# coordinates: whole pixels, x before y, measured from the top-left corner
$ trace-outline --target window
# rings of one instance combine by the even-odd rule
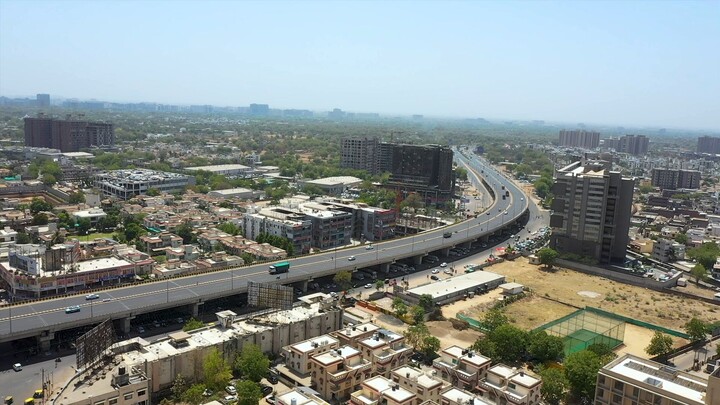
[[[95,405],[104,405],[105,403],[104,399],[103,401],[98,401],[93,404]]]
[[[605,383],[605,376],[601,375],[598,378],[598,382],[600,385],[604,385]]]
[[[635,399],[636,398],[639,396],[639,388],[637,387],[633,387],[632,390],[632,395]]]
[[[113,398],[109,399],[108,404],[109,405],[117,405],[118,401],[118,397]]]
[[[600,388],[598,388],[597,391],[597,397],[602,398],[604,397],[604,390]]]
[[[144,389],[137,391],[137,395],[138,397],[143,396],[146,394],[146,390]]]
[[[621,404],[622,400],[622,397],[620,395],[616,394],[614,394],[613,397],[612,402],[616,404]]]
[[[614,389],[622,391],[624,386],[624,383],[616,380],[614,383]]]
[[[129,400],[133,398],[133,393],[128,393],[130,394],[125,394],[124,396],[124,400]]]
[[[508,383],[508,386],[509,388],[514,390],[515,388],[516,390],[516,385],[513,383]]]

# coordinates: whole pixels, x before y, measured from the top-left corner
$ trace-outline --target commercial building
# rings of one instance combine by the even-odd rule
[[[224,164],[222,165],[212,165],[202,166],[188,167],[184,169],[191,172],[203,171],[210,172],[214,174],[229,176],[247,176],[254,170],[250,167],[238,164]]]
[[[697,145],[697,153],[714,154],[720,154],[720,137],[703,136],[698,138]]]
[[[243,226],[244,236],[249,239],[256,240],[261,233],[277,236],[289,239],[293,246],[293,254],[302,254],[309,253],[312,243],[312,223],[302,212],[279,207],[263,208],[255,213],[246,213],[243,217]]]
[[[414,145],[387,143],[380,143],[377,139],[367,138],[347,138],[342,140],[341,147],[341,166],[345,167],[368,171],[372,173],[390,172],[391,176],[386,186],[399,192],[405,197],[412,193],[418,193],[427,204],[442,204],[451,200],[453,194],[455,177],[452,169],[453,153],[450,148],[437,145]]]
[[[231,188],[233,189],[214,190],[207,193],[208,196],[223,198],[227,199],[228,198],[252,199],[260,197],[264,195],[264,192],[245,188]]]
[[[322,250],[348,245],[350,243],[353,229],[353,221],[352,214],[347,212],[335,209],[331,206],[312,202],[298,205],[300,209],[310,221],[312,225],[312,246]]]
[[[559,135],[559,146],[564,147],[575,147],[587,149],[593,149],[599,147],[600,133],[595,131],[577,130],[560,130]]]
[[[340,163],[341,167],[350,168],[360,170],[364,170],[370,173],[375,174],[379,172],[379,155],[380,151],[378,138],[343,138],[341,141],[341,150]]]
[[[126,370],[136,370],[149,381],[146,388],[149,398],[146,404],[158,402],[159,397],[168,395],[177,375],[182,374],[189,384],[203,380],[203,360],[212,350],[217,350],[230,364],[246,345],[257,345],[263,353],[279,354],[283,347],[334,331],[341,327],[343,310],[335,306],[333,300],[328,295],[320,293],[302,297],[301,303],[290,310],[265,312],[246,315],[241,319],[231,311],[223,311],[216,314],[218,319],[217,325],[186,332],[176,332],[151,343],[141,338],[135,338],[114,344],[111,349],[114,358],[126,365]],[[65,405],[109,405],[114,403],[109,401],[89,402],[87,396],[76,401],[69,400],[80,384],[89,385],[89,381],[83,380],[83,374],[79,374],[74,385],[71,380],[59,394],[60,399],[67,397],[68,401],[57,401]],[[107,398],[118,389],[110,384],[95,382],[97,398]],[[136,404],[141,402],[134,397]]]
[[[334,177],[330,177],[312,180],[302,180],[297,183],[302,187],[309,185],[315,186],[321,189],[329,195],[339,195],[349,188],[357,186],[362,183],[362,179],[351,176],[338,176]]]
[[[107,363],[108,370],[101,367],[93,369],[88,373],[89,378],[77,381],[72,388],[66,387],[60,393],[54,403],[66,405],[150,405],[150,382],[140,365],[130,367],[121,360],[122,356],[118,356],[118,360]]]
[[[62,152],[74,152],[93,147],[106,147],[113,146],[115,142],[115,137],[113,124],[87,121],[83,120],[84,116],[80,115],[81,120],[73,120],[69,114],[65,120],[60,120],[40,114],[38,118],[24,117],[25,146],[58,149]]]
[[[696,170],[664,169],[656,168],[652,170],[651,185],[663,189],[677,190],[680,189],[700,189],[701,172]]]
[[[484,291],[492,290],[505,282],[505,276],[486,271],[478,271],[449,278],[437,283],[426,284],[409,290],[403,297],[418,303],[421,296],[427,294],[432,296],[435,304],[442,305],[466,298],[469,294]]]
[[[622,177],[620,173],[610,171],[607,162],[587,162],[577,161],[557,171],[552,189],[554,197],[550,225],[553,230],[550,241],[550,247],[562,253],[570,253],[594,259],[601,263],[624,262],[628,243],[634,185],[634,180]]]
[[[627,404],[631,403],[661,405],[715,405],[720,403],[720,373],[717,368],[708,378],[702,377],[686,372],[649,360],[627,354],[604,366],[598,373],[594,404]]]
[[[175,173],[165,172],[143,169],[126,169],[99,173],[94,176],[94,186],[106,195],[111,195],[126,200],[138,195],[144,195],[151,189],[155,189],[161,192],[170,193],[184,191],[185,187],[196,184],[194,176],[189,176]]]
[[[375,207],[362,203],[356,203],[343,200],[328,198],[315,200],[315,203],[325,205],[341,211],[352,213],[353,221],[352,237],[357,240],[376,241],[388,240],[394,237],[394,230],[397,218],[397,212],[392,209],[386,209]]]

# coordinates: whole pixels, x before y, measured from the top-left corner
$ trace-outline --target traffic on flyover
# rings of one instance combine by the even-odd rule
[[[424,256],[431,252],[451,247],[489,235],[513,223],[524,215],[528,209],[528,199],[516,184],[476,156],[465,156],[456,149],[456,160],[461,164],[472,169],[468,173],[474,183],[479,185],[481,176],[497,196],[507,191],[509,195],[506,199],[496,198],[488,209],[477,217],[456,224],[406,237],[375,243],[373,249],[368,249],[364,246],[338,249],[315,254],[290,258],[291,266],[290,272],[277,275],[269,274],[267,263],[161,280],[106,290],[96,291],[97,299],[86,300],[85,294],[65,296],[9,306],[0,309],[0,342],[14,340],[96,323],[109,318],[116,319],[128,318],[144,313],[188,305],[200,305],[205,301],[246,292],[248,281],[258,282],[290,284],[336,273],[341,270],[353,270],[415,256]],[[66,313],[66,308],[79,307],[79,311]]]

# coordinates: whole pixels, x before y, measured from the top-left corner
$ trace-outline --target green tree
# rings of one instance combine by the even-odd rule
[[[34,215],[42,211],[49,212],[53,210],[53,205],[46,201],[42,198],[38,197],[34,197],[30,205],[30,212]]]
[[[714,242],[707,242],[709,243],[704,243],[700,246],[695,248],[689,249],[687,252],[687,256],[694,259],[699,263],[703,265],[705,269],[712,268],[715,263],[717,258],[720,254],[720,247]]]
[[[385,282],[382,280],[379,279],[375,281],[375,287],[378,292],[384,288],[385,286]]]
[[[401,319],[406,315],[408,311],[408,307],[406,303],[402,300],[402,298],[396,296],[393,300],[391,306],[391,307],[394,311],[396,317]]]
[[[231,222],[225,222],[215,227],[218,229],[222,231],[231,235],[237,235],[241,233],[241,229],[235,224]]]
[[[691,274],[695,280],[696,284],[698,284],[699,286],[700,281],[705,281],[708,277],[707,271],[705,267],[704,267],[702,263],[697,263],[691,270]]]
[[[526,351],[528,339],[527,332],[519,328],[509,324],[505,324],[497,327],[496,329],[489,333],[489,339],[495,344],[496,350],[496,359],[505,362],[516,362],[520,360]]]
[[[429,334],[422,338],[421,347],[421,351],[426,357],[430,357],[440,349],[441,342],[437,337]]]
[[[187,332],[204,327],[205,326],[203,322],[194,318],[190,318],[185,324],[183,327],[183,331]]]
[[[78,191],[73,193],[69,194],[69,197],[68,202],[71,204],[80,204],[85,202],[85,195],[82,191]]]
[[[149,196],[153,197],[154,196],[158,196],[160,195],[160,191],[156,188],[152,188],[152,187],[147,190],[146,195]]]
[[[510,323],[508,318],[501,309],[495,308],[485,313],[483,320],[484,326],[491,332],[496,329],[500,326]]]
[[[27,244],[31,243],[31,239],[30,237],[27,233],[23,232],[18,232],[17,238],[16,239],[16,243],[19,244]]]
[[[572,392],[575,397],[581,399],[590,399],[594,395],[596,383],[597,375],[603,364],[599,356],[593,352],[587,349],[568,355],[564,362],[565,374]]]
[[[565,375],[561,369],[549,367],[551,368],[543,368],[539,371],[543,384],[541,388],[541,394],[544,401],[551,405],[559,405],[566,397],[569,384]]]
[[[558,252],[551,248],[546,247],[538,250],[537,254],[540,261],[543,265],[545,265],[548,269],[552,269],[555,262],[558,256]]]
[[[701,320],[694,317],[684,325],[685,332],[689,335],[692,342],[704,341],[708,332],[707,324]]]
[[[187,223],[184,223],[174,228],[174,233],[183,239],[183,244],[190,244],[194,242],[196,238],[195,234],[194,234],[192,226]]]
[[[184,393],[187,388],[187,383],[185,379],[182,374],[177,374],[173,382],[171,389],[172,395],[174,399],[179,400],[181,399],[182,393]]]
[[[563,356],[564,348],[563,339],[557,336],[550,335],[543,331],[536,331],[529,334],[528,352],[533,358],[540,362],[544,362],[550,360],[556,360]]]
[[[459,167],[454,170],[456,178],[462,181],[467,181],[468,179],[468,173],[466,169],[461,167]]]
[[[645,349],[646,353],[651,356],[662,356],[667,354],[672,351],[673,342],[672,338],[668,335],[666,335],[659,331],[655,331],[653,336],[649,344]]]
[[[416,324],[424,322],[424,318],[426,313],[424,309],[424,308],[419,305],[414,305],[416,306],[411,307],[411,315],[413,320]]]
[[[205,384],[198,383],[200,384],[194,384],[187,389],[181,396],[182,401],[188,404],[193,405],[199,405],[204,402],[204,398],[203,394],[206,388]]]
[[[48,224],[49,220],[48,215],[43,212],[34,215],[32,219],[32,225],[44,225]]]
[[[134,241],[134,240],[147,233],[147,231],[139,225],[135,223],[131,223],[130,225],[125,226],[124,233],[125,240],[128,242]]]
[[[654,191],[654,187],[650,185],[646,184],[639,186],[639,190],[641,194],[646,194]]]
[[[237,394],[238,398],[238,405],[257,405],[263,396],[259,385],[253,381],[245,380],[241,380],[236,383]]]
[[[351,286],[352,280],[352,274],[350,271],[342,270],[335,274],[333,278],[334,283],[336,283],[343,290],[347,290]]]
[[[42,180],[43,184],[50,186],[51,186],[57,183],[57,179],[54,175],[47,173],[49,174],[43,174],[43,178]]]
[[[208,387],[216,391],[223,389],[228,383],[232,377],[231,369],[217,348],[212,348],[204,358],[203,365],[203,369],[204,381]]]
[[[426,336],[431,336],[431,335],[427,326],[425,323],[419,323],[410,326],[403,332],[407,343],[416,350],[420,350],[424,341]]]
[[[431,312],[434,309],[435,305],[432,295],[428,294],[423,294],[419,297],[419,301],[418,305],[423,308],[426,312],[427,313]]]
[[[76,228],[79,235],[86,235],[88,234],[91,227],[91,223],[90,219],[86,218],[79,218],[77,221],[77,226]]]
[[[245,378],[255,382],[260,382],[263,377],[267,376],[270,365],[270,361],[266,355],[261,350],[259,346],[252,344],[243,347],[242,352],[236,356],[235,369],[239,371],[242,375]]]
[[[497,358],[496,354],[498,349],[493,341],[487,337],[481,337],[476,340],[472,345],[472,349],[480,353],[485,356],[493,359]]]
[[[685,245],[686,245],[688,241],[688,238],[686,234],[684,233],[679,233],[675,236],[674,240],[679,243]]]

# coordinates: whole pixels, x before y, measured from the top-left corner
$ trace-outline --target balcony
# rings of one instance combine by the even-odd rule
[[[363,391],[357,391],[351,394],[350,403],[356,405],[375,405],[379,404],[379,399],[374,399],[370,397],[365,395]]]
[[[475,380],[476,379],[478,374],[477,371],[473,371],[465,369],[459,368],[455,369],[455,370],[460,378],[467,381]]]
[[[344,379],[358,374],[370,369],[372,366],[372,364],[364,360],[363,362],[357,365],[351,366],[346,366],[334,372],[328,372],[328,380],[332,382],[336,382]]]

